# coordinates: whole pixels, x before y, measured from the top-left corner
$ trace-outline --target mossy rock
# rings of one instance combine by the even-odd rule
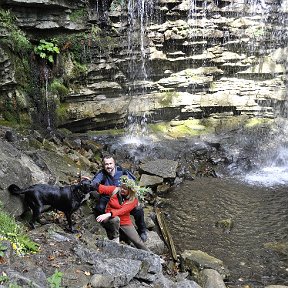
[[[271,124],[274,120],[273,119],[261,118],[251,118],[246,122],[245,127],[250,128],[262,125],[267,125]]]

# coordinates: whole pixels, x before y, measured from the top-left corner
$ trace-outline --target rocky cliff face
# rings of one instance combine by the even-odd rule
[[[286,114],[285,101],[287,93],[287,45],[288,39],[287,24],[288,0],[274,1],[251,1],[247,3],[241,0],[231,1],[214,1],[162,0],[149,2],[143,1],[142,7],[135,7],[128,1],[77,1],[40,1],[3,0],[3,9],[10,9],[17,17],[17,25],[35,42],[42,38],[51,39],[60,35],[64,40],[61,52],[57,60],[58,70],[53,77],[62,77],[68,92],[60,97],[61,103],[65,103],[65,117],[58,126],[66,127],[75,132],[120,127],[126,124],[128,115],[142,118],[144,113],[150,122],[161,120],[183,120],[191,118],[228,117],[239,115],[258,116],[272,118],[279,114]],[[5,51],[1,49],[0,66],[1,79],[0,88],[2,95],[16,92],[18,88],[11,62]],[[73,73],[77,67],[75,55],[75,42],[68,40],[81,33],[78,43],[78,57],[86,68],[81,74]],[[54,92],[50,90],[49,97],[55,99]]]

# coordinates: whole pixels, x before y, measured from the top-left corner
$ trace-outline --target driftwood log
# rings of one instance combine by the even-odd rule
[[[167,224],[162,212],[161,212],[160,208],[156,207],[155,210],[157,221],[162,235],[165,242],[169,249],[173,259],[175,260],[173,261],[177,261],[177,255],[173,240],[168,228]]]

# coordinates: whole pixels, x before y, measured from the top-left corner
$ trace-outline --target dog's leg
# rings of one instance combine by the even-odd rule
[[[41,224],[41,222],[39,218],[40,216],[40,211],[39,209],[35,209],[34,207],[33,212],[33,213],[31,221],[29,223],[32,229],[35,229],[35,225],[36,221]]]
[[[68,223],[68,231],[72,233],[76,233],[78,232],[75,228],[74,230],[72,219],[72,213],[70,212],[64,212],[65,215]]]
[[[31,208],[32,212],[32,218],[29,223],[32,229],[35,229],[35,223],[37,222],[41,224],[42,224],[40,220],[41,209],[42,207],[34,203],[30,203],[29,207]]]

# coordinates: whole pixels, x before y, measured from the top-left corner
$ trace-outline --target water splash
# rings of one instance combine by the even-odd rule
[[[284,185],[288,183],[288,147],[281,146],[277,148],[267,160],[267,162],[262,165],[257,171],[251,172],[245,175],[244,180],[249,183],[255,185],[267,186],[268,187],[280,185]]]

